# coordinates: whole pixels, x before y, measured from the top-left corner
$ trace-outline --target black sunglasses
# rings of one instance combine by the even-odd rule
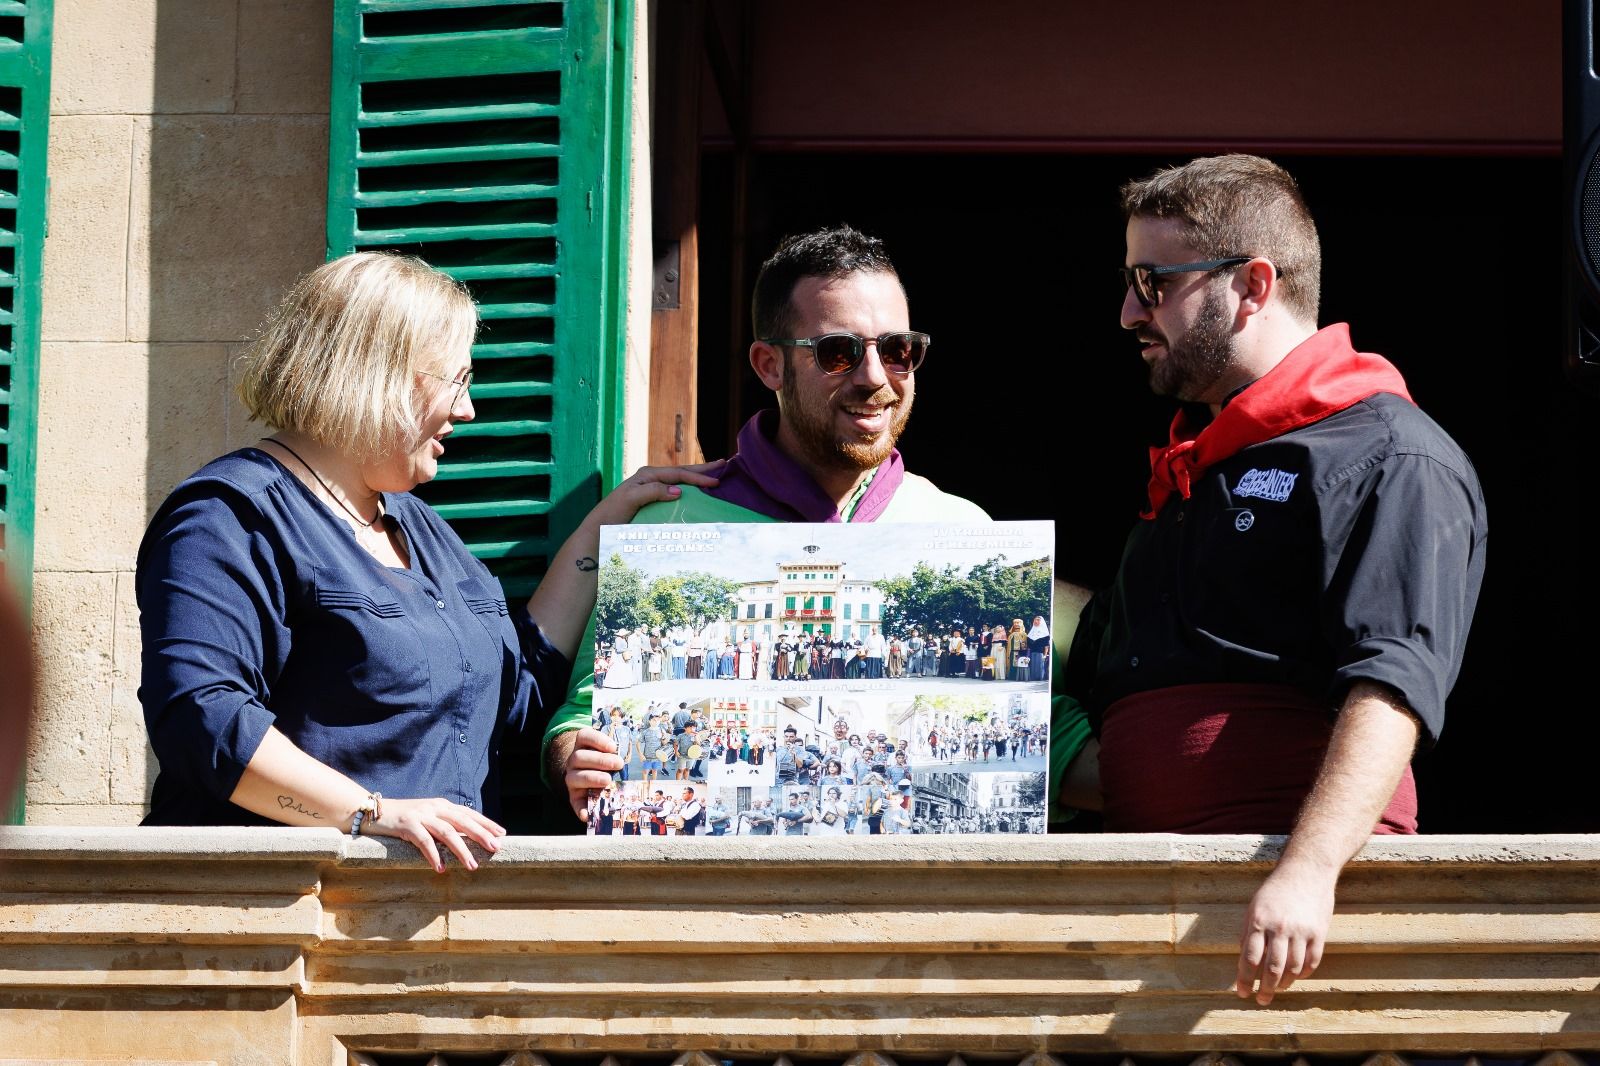
[[[920,332],[901,331],[885,333],[875,338],[866,338],[850,333],[832,333],[810,338],[792,339],[763,338],[764,343],[780,346],[808,347],[812,349],[819,370],[826,375],[837,375],[854,372],[864,360],[867,344],[873,344],[877,347],[880,361],[888,372],[903,376],[912,373],[922,364],[931,341],[929,335]]]
[[[1131,287],[1141,305],[1147,309],[1159,305],[1161,294],[1156,285],[1156,281],[1169,275],[1199,271],[1210,272],[1250,262],[1253,257],[1229,257],[1217,259],[1162,266],[1142,264],[1119,268],[1125,290]]]

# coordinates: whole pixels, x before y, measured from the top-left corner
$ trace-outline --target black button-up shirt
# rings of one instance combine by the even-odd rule
[[[1128,695],[1174,685],[1213,682],[1288,683],[1337,707],[1350,683],[1361,678],[1397,688],[1433,740],[1443,726],[1446,697],[1457,676],[1483,573],[1487,529],[1484,503],[1475,473],[1459,447],[1425,414],[1402,398],[1380,393],[1320,421],[1243,450],[1205,471],[1187,501],[1174,494],[1154,520],[1140,521],[1128,538],[1116,583],[1087,606],[1065,667],[1064,691],[1081,697],[1096,723],[1107,707]]]

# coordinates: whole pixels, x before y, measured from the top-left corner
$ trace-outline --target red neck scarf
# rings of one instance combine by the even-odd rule
[[[1290,352],[1277,366],[1233,398],[1211,422],[1196,432],[1184,410],[1179,412],[1171,425],[1169,445],[1150,449],[1152,473],[1149,488],[1150,509],[1140,517],[1153,520],[1174,491],[1189,499],[1193,483],[1211,466],[1248,447],[1318,421],[1378,393],[1391,393],[1413,403],[1400,373],[1382,356],[1354,351],[1346,324],[1340,323],[1323,328]]]

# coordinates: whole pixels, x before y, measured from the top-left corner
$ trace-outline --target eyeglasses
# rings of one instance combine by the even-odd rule
[[[461,378],[450,378],[430,372],[419,370],[418,373],[456,386],[456,392],[450,405],[452,410],[458,404],[461,396],[465,392],[470,391],[474,377],[474,368],[468,367]]]
[[[912,373],[922,364],[931,341],[929,335],[919,332],[899,331],[886,333],[874,338],[866,338],[850,333],[831,333],[811,338],[793,339],[763,338],[764,343],[781,346],[807,347],[812,349],[818,368],[823,374],[832,376],[854,372],[864,360],[867,344],[877,346],[880,361],[888,372],[903,376]]]
[[[1216,259],[1163,266],[1140,264],[1119,268],[1125,290],[1131,287],[1142,307],[1152,308],[1160,304],[1161,292],[1157,285],[1158,280],[1170,275],[1199,271],[1210,272],[1251,262],[1252,256]]]

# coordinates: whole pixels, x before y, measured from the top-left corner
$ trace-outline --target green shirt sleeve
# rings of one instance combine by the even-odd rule
[[[1050,739],[1050,779],[1058,790],[1070,763],[1084,748],[1091,736],[1087,714],[1077,700],[1070,696],[1052,696],[1051,705],[1052,709]],[[1047,818],[1051,822],[1065,822],[1076,816],[1076,809],[1062,805],[1057,795],[1052,794]]]
[[[552,714],[541,745],[540,776],[547,787],[555,787],[548,777],[548,748],[553,738],[559,734],[581,728],[591,722],[593,709],[594,674],[592,669],[580,676],[575,669],[565,701]],[[578,652],[580,664],[586,656],[592,664],[597,616],[592,610]]]

